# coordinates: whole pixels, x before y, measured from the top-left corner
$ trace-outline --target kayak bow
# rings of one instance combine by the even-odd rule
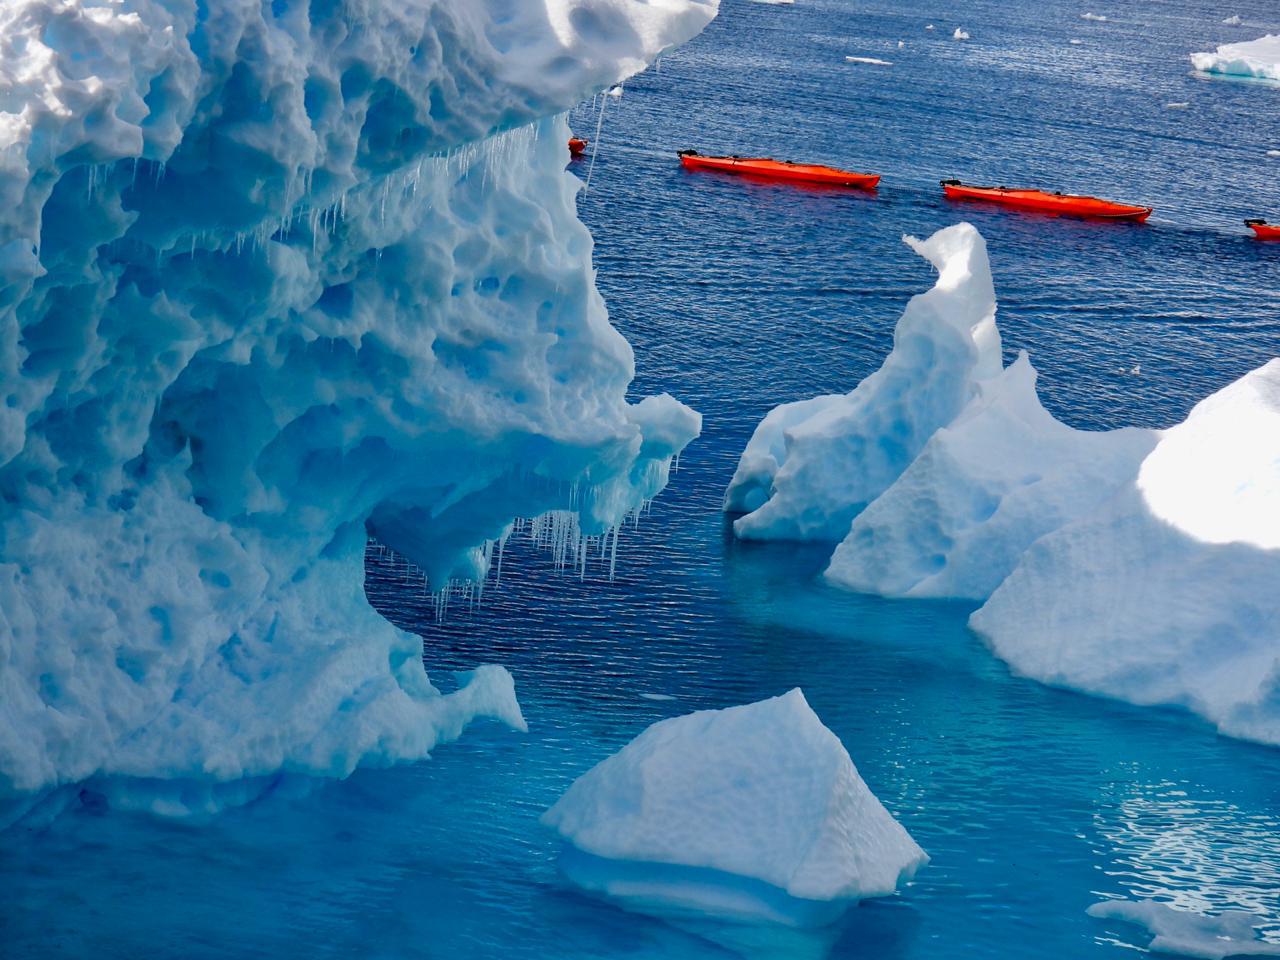
[[[1280,225],[1273,225],[1267,224],[1265,220],[1259,219],[1251,219],[1245,221],[1245,225],[1254,231],[1257,239],[1268,240],[1280,240]]]
[[[775,160],[768,158],[746,158],[734,156],[703,156],[693,150],[682,150],[677,153],[684,167],[691,170],[711,170],[772,180],[847,187],[870,190],[876,189],[881,175],[858,173],[818,164],[801,164]]]
[[[1080,217],[1141,222],[1146,220],[1153,211],[1150,207],[1118,203],[1090,196],[1053,193],[1037,190],[974,186],[964,184],[958,180],[943,180],[941,184],[948,199],[987,201],[1021,209],[1061,214]]]

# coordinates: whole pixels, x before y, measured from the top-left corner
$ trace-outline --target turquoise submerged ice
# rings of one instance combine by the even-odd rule
[[[839,739],[821,723],[798,688],[784,695],[752,704],[670,718],[654,724],[624,748],[580,777],[542,819],[567,841],[560,868],[573,883],[635,909],[649,912],[698,914],[806,926],[832,921],[854,900],[891,894],[929,858],[868,789]]]
[[[765,416],[747,445],[726,497],[726,510],[750,510],[733,523],[741,538],[839,540],[824,576],[839,587],[889,596],[985,600],[970,624],[1017,671],[1040,680],[1143,704],[1179,705],[1202,715],[1226,734],[1280,744],[1280,660],[1276,656],[1280,571],[1280,360],[1273,360],[1198,404],[1184,422],[1166,431],[1130,428],[1101,432],[1074,430],[1045,411],[1036,393],[1036,374],[1025,352],[1003,369],[995,323],[996,301],[985,241],[970,224],[958,224],[910,245],[938,268],[936,286],[910,301],[895,330],[893,349],[881,367],[849,393],[783,405]]]
[[[0,804],[97,775],[191,780],[165,813],[219,803],[212,785],[285,771],[344,776],[357,765],[420,757],[479,714],[523,726],[510,677],[501,667],[480,668],[443,696],[422,671],[420,641],[375,615],[362,592],[367,530],[415,562],[436,588],[485,573],[489,550],[517,517],[554,513],[564,539],[605,534],[666,484],[669,461],[699,430],[699,416],[667,395],[627,403],[634,358],[595,290],[590,237],[574,211],[578,181],[564,171],[566,124],[553,116],[699,31],[716,11],[715,0],[508,3],[423,0],[364,5],[146,0],[128,5],[21,0],[0,9],[0,711]]]

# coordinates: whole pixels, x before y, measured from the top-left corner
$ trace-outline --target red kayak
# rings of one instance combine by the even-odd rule
[[[1246,226],[1250,227],[1254,232],[1257,238],[1263,240],[1280,240],[1280,225],[1273,225],[1267,224],[1265,220],[1259,219],[1245,220]]]
[[[1140,222],[1147,220],[1153,208],[1113,202],[1089,196],[1062,194],[1035,190],[972,186],[966,185],[957,180],[946,180],[941,182],[947,198],[955,200],[974,200],[987,201],[1021,209],[1083,217]]]
[[[589,141],[583,138],[572,137],[567,141],[571,156],[575,157],[582,155]]]
[[[765,158],[756,158],[704,156],[693,150],[682,150],[678,154],[684,167],[691,170],[712,170],[773,180],[848,187],[870,190],[875,189],[880,179],[880,175],[857,173],[822,165],[793,163]]]

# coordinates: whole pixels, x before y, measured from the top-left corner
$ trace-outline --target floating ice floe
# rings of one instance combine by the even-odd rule
[[[953,39],[962,41],[971,39],[971,35],[961,28],[957,27],[953,33]]]
[[[847,55],[845,58],[846,62],[869,65],[884,66],[893,66],[892,62],[878,58]]]
[[[1272,149],[1266,151],[1267,157],[1280,158],[1280,149]]]
[[[1238,26],[1243,24],[1242,18],[1238,15],[1233,15],[1226,18],[1221,21],[1225,25]]]
[[[507,6],[413,0],[358,5],[316,4],[304,17],[289,3],[97,3],[15,0],[0,5],[0,502],[0,819],[45,791],[92,777],[165,784],[171,796],[214,796],[211,787],[279,774],[343,776],[357,766],[421,757],[480,715],[523,726],[510,674],[495,665],[459,677],[456,691],[437,690],[423,670],[421,638],[395,628],[371,609],[362,589],[368,530],[408,558],[441,593],[455,580],[482,582],[494,550],[518,517],[544,515],[575,557],[588,536],[604,537],[665,484],[673,456],[697,431],[697,415],[668,396],[627,403],[635,360],[594,287],[590,235],[574,213],[579,182],[565,171],[565,109],[639,71],[653,57],[696,34],[716,13],[716,0],[560,0]]]
[[[891,895],[929,859],[865,785],[840,741],[823,725],[797,688],[782,696],[743,706],[703,711],[658,722],[618,752],[584,774],[542,818],[565,842],[559,863],[565,877],[579,887],[637,911],[676,916],[705,916],[806,928],[829,923],[859,899]]]
[[[1231,735],[1280,744],[1280,672],[1275,645],[1280,623],[1280,414],[1280,358],[1198,404],[1184,423],[1164,432],[1133,428],[1103,432],[1075,431],[1051,417],[1037,399],[1034,370],[1025,354],[1002,370],[994,293],[983,239],[965,223],[910,244],[934,263],[940,276],[932,291],[912,299],[895,329],[894,347],[882,366],[850,392],[782,405],[766,415],[748,444],[725,498],[742,538],[839,540],[825,575],[835,586],[893,596],[985,599],[970,623],[1015,670],[1042,681],[1139,703],[1182,705]],[[1139,363],[1120,372],[1140,375]]]
[[[1191,53],[1190,58],[1195,69],[1203,73],[1226,77],[1280,81],[1280,35],[1269,34],[1256,40],[1222,45],[1213,52]]]
[[[1189,109],[1190,104],[1189,102],[1170,102],[1165,105],[1166,109],[1179,110]]]
[[[1071,45],[1081,45],[1084,43],[1082,40],[1073,38],[1067,42]]]
[[[1167,904],[1148,900],[1142,901],[1108,900],[1090,906],[1086,911],[1090,916],[1101,919],[1118,920],[1145,928],[1152,937],[1146,948],[1152,952],[1201,960],[1223,960],[1237,958],[1280,957],[1280,943],[1262,941],[1257,935],[1257,928],[1267,922],[1266,918],[1242,911],[1226,911],[1214,916],[1175,909]]]
[[[1108,22],[1108,16],[1095,14],[1091,12],[1087,12],[1081,15],[1081,19],[1097,22]]]

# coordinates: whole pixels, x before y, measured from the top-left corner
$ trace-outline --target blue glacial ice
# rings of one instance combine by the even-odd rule
[[[1224,960],[1231,957],[1280,957],[1280,943],[1260,940],[1255,931],[1268,922],[1266,918],[1243,911],[1226,911],[1213,915],[1193,912],[1150,900],[1137,901],[1107,900],[1090,906],[1086,913],[1098,919],[1119,921],[1143,927],[1153,936],[1147,948],[1154,953],[1206,960]]]
[[[1038,402],[1035,371],[1025,353],[1001,370],[996,305],[985,245],[974,228],[963,223],[911,244],[939,268],[936,287],[909,303],[884,366],[846,396],[822,397],[777,408],[756,428],[726,498],[726,509],[750,509],[733,527],[743,537],[839,540],[824,576],[837,587],[890,596],[965,598],[984,602],[970,624],[1016,671],[1043,681],[1147,705],[1175,705],[1194,711],[1229,735],[1280,744],[1280,590],[1280,359],[1270,362],[1200,403],[1183,423],[1165,431],[1130,428],[1105,432],[1077,431],[1055,420]]]
[[[363,594],[363,560],[369,531],[419,566],[433,589],[484,577],[492,548],[520,517],[541,517],[572,554],[585,537],[603,537],[665,485],[672,457],[700,431],[698,415],[667,395],[626,403],[634,358],[595,290],[590,236],[575,214],[577,179],[565,171],[566,109],[697,33],[716,13],[716,0],[403,1],[392,4],[252,3],[145,0],[123,4],[21,0],[0,7],[0,705],[0,816],[59,786],[95,778],[188,781],[190,788],[135,798],[170,814],[219,803],[247,779],[289,772],[342,777],[356,766],[421,757],[479,715],[523,726],[509,673],[482,665],[444,695],[423,672],[420,641],[375,615]]]
[[[856,900],[891,895],[929,859],[868,788],[838,738],[822,724],[798,688],[785,695],[743,706],[701,711],[655,723],[618,752],[582,775],[542,818],[566,842],[559,862],[562,873],[576,886],[634,910],[666,916],[705,916],[794,927],[820,926],[832,922]]]

